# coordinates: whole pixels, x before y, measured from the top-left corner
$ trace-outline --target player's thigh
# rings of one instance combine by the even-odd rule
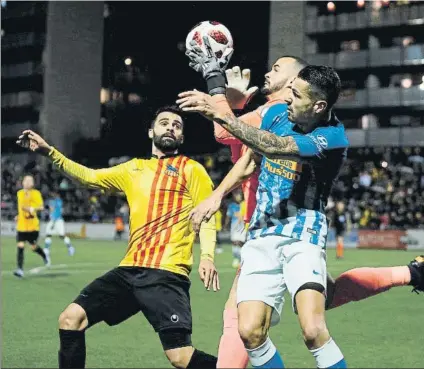
[[[260,301],[273,308],[271,324],[274,325],[279,322],[284,300],[283,296],[286,288],[282,272],[281,253],[281,247],[282,237],[274,236],[267,236],[267,237],[251,240],[247,242],[242,248],[241,253],[241,269],[237,289],[237,304],[248,301]]]
[[[189,290],[190,288],[190,281],[188,277],[167,271],[163,270],[146,268],[139,268],[141,273],[134,279],[133,286],[134,295],[143,313],[156,332],[162,332],[168,330],[185,330],[191,334],[192,330],[192,315]]]
[[[24,243],[27,242],[32,245],[35,245],[37,242],[39,236],[39,232],[37,231],[24,232],[18,231],[16,236],[16,240],[18,244],[18,247],[24,247]]]
[[[31,246],[35,247],[37,244],[39,236],[39,231],[35,231],[31,232],[28,233],[30,233],[28,237],[28,242]]]
[[[288,290],[292,298],[293,309],[296,311],[296,294],[300,291],[305,289],[314,290],[325,296],[327,284],[326,252],[321,247],[301,241],[297,241],[286,245],[283,249],[283,269],[284,279]]]
[[[315,338],[326,329],[325,318],[325,296],[320,292],[313,289],[304,289],[298,291],[295,298],[296,302],[297,313],[300,325],[304,333],[305,339],[312,340]]]
[[[55,226],[55,230],[59,236],[64,237],[65,235],[65,223],[63,219],[59,219],[58,221],[57,219]]]
[[[25,232],[23,232],[17,231],[16,235],[16,239],[17,247],[20,248],[24,248],[26,240],[26,236]]]
[[[55,222],[54,222],[51,220],[47,223],[46,228],[46,234],[47,236],[51,236],[54,232],[55,226]]]
[[[109,325],[115,325],[121,323],[141,310],[140,309],[131,291],[130,278],[126,273],[119,268],[115,268],[102,276],[96,279],[84,288],[73,302],[81,306],[86,313],[89,327],[99,322],[104,321]]]

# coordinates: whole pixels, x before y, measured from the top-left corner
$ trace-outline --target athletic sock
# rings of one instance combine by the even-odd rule
[[[23,269],[24,257],[24,248],[17,247],[17,268],[19,269]]]
[[[52,242],[52,241],[51,237],[46,237],[45,242],[44,248],[46,249],[50,249]]]
[[[67,330],[59,329],[60,342],[59,359],[59,368],[74,369],[78,369],[85,368],[86,352],[85,335],[85,331]]]
[[[42,249],[37,245],[35,249],[33,251],[42,257],[45,262],[47,260],[46,255]]]
[[[238,246],[232,246],[232,254],[234,258],[240,260],[241,258],[241,248]]]
[[[230,368],[237,369],[244,369],[248,366],[249,358],[247,352],[241,339],[238,330],[238,314],[236,308],[229,308],[224,310],[223,317],[224,322],[223,333],[220,340],[218,351],[217,369],[221,368],[226,369]]]
[[[64,239],[64,241],[65,245],[69,248],[72,247],[71,241],[70,238],[66,236]]]
[[[188,365],[187,364],[187,369],[216,369],[217,365],[217,359],[216,357],[203,352],[199,350],[195,349]]]
[[[386,291],[392,287],[409,285],[411,281],[411,272],[407,266],[396,266],[398,267],[357,268],[343,272],[335,281],[335,287],[334,296],[330,304],[330,309],[340,306],[352,301],[359,301]]]
[[[251,365],[255,368],[284,368],[284,365],[282,359],[275,346],[269,337],[267,337],[266,341],[258,347],[254,349],[246,349],[250,360]]]
[[[317,349],[310,350],[316,361],[317,368],[347,368],[347,366],[341,351],[337,345],[331,337],[330,340],[321,347]]]

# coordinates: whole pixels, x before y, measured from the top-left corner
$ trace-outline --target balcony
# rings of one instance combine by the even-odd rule
[[[355,69],[373,67],[403,66],[414,65],[424,65],[424,44],[416,44],[404,48],[404,47],[377,48],[368,50],[350,51],[343,51],[336,53],[326,53],[311,54],[306,56],[306,59],[315,64],[330,65],[340,70],[347,69]]]
[[[378,12],[373,12],[369,7],[365,10],[351,13],[344,13],[336,15],[323,15],[318,17],[312,16],[306,18],[306,31],[310,36],[334,32],[368,29],[386,28],[390,27],[395,28],[405,25],[422,27],[424,24],[424,3],[419,5],[407,6],[402,7],[398,6],[382,9]]]
[[[420,86],[414,86],[409,88],[394,87],[390,87],[367,89],[352,91],[354,90],[347,90],[342,93],[340,98],[336,105],[336,108],[349,109],[353,108],[396,107],[418,107],[422,109],[424,108],[424,89]]]

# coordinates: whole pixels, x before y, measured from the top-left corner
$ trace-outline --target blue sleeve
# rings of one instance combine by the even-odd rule
[[[63,201],[60,199],[58,199],[57,206],[61,209],[63,205]]]
[[[349,144],[343,127],[341,125],[336,127],[326,127],[317,129],[310,133],[305,135],[299,134],[294,134],[292,137],[294,138],[299,150],[300,157],[309,157],[316,156],[319,158],[325,157],[325,152],[336,149],[347,148]]]
[[[227,211],[226,216],[232,218],[234,211],[233,204],[230,204],[227,209]]]
[[[262,119],[260,129],[270,131],[273,125],[274,125],[282,120],[287,120],[287,104],[278,103],[269,107],[264,107],[261,113]]]

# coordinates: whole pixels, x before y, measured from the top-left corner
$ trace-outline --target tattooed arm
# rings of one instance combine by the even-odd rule
[[[220,117],[215,117],[215,121],[221,125],[228,131],[253,150],[269,158],[277,158],[281,157],[294,156],[299,154],[298,147],[293,137],[289,136],[281,137],[267,131],[250,126],[242,122],[231,113],[228,113]]]
[[[226,130],[241,141],[251,149],[269,158],[279,158],[298,155],[299,150],[294,138],[290,136],[282,137],[261,129],[248,125],[238,118],[235,117],[231,111],[224,110],[208,95],[195,90],[181,93],[177,102],[183,111],[200,113],[209,119],[219,124]]]

